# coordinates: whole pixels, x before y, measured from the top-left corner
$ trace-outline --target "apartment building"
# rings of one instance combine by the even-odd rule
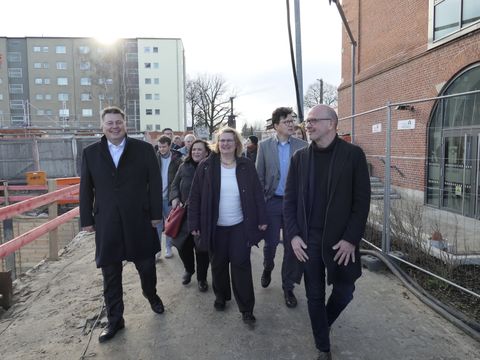
[[[90,129],[99,127],[99,116],[104,106],[115,105],[124,109],[127,115],[128,127],[135,131],[158,130],[167,126],[180,130],[184,130],[185,108],[184,86],[185,78],[183,45],[181,39],[121,39],[110,45],[100,43],[92,38],[52,38],[29,37],[25,38],[0,38],[0,128],[32,127],[50,129]]]
[[[358,44],[355,59],[355,75],[356,113],[385,106],[388,101],[395,103],[413,101],[391,109],[391,173],[393,185],[423,199],[425,204],[472,218],[480,218],[480,93],[441,99],[436,97],[480,90],[480,0],[436,0],[420,1],[400,0],[396,1],[380,0],[343,0],[342,4],[354,37]],[[386,117],[387,112],[383,110],[357,117],[354,126],[354,141],[365,150],[374,175],[383,177],[385,173]],[[349,116],[351,112],[351,44],[344,31],[342,42],[342,82],[339,88],[339,117]],[[351,133],[351,121],[340,121],[340,132]],[[414,99],[434,99],[413,103]]]

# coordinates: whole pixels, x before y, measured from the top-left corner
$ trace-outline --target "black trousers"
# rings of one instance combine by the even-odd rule
[[[122,262],[115,262],[102,268],[104,291],[104,297],[106,306],[108,323],[115,324],[122,319],[124,310],[122,280],[122,273],[123,269]],[[153,256],[146,259],[135,261],[134,263],[139,274],[140,278],[143,295],[150,301],[154,301],[157,297],[156,285],[157,281],[155,263],[155,257]]]
[[[231,293],[229,263],[231,270],[231,281],[233,288],[233,292],[239,308],[240,312],[252,312],[254,307],[255,301],[250,258],[250,248],[246,244],[243,232],[243,223],[228,227],[217,226],[215,232],[215,240],[213,253],[209,254],[212,268],[212,285],[216,298],[221,301],[231,300]]]
[[[209,256],[207,252],[198,251],[195,246],[194,239],[193,235],[190,234],[185,241],[185,242],[179,251],[178,251],[185,268],[185,271],[191,274],[195,273],[195,258],[197,265],[197,281],[204,281],[207,279],[207,275],[209,264]]]

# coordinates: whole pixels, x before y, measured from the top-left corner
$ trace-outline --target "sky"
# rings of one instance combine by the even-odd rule
[[[263,124],[277,106],[290,106],[296,108],[295,90],[290,59],[285,0],[137,0],[132,2],[105,0],[85,0],[74,2],[60,0],[2,1],[2,20],[0,24],[0,36],[15,37],[35,36],[56,37],[94,37],[106,41],[116,38],[140,38],[144,37],[181,38],[185,49],[186,69],[187,76],[193,78],[200,74],[221,74],[235,95],[234,108],[238,114],[237,125],[258,123]],[[304,94],[309,86],[320,78],[336,87],[341,83],[341,40],[342,22],[335,5],[329,5],[328,0],[300,0]],[[290,0],[292,36],[295,36],[294,0]],[[20,6],[29,11],[19,11]]]

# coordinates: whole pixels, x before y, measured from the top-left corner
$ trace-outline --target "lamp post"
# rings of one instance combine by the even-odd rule
[[[336,5],[342,19],[343,25],[344,25],[350,40],[351,46],[351,111],[352,115],[351,120],[351,142],[354,143],[354,131],[355,115],[354,117],[355,111],[355,59],[356,49],[357,43],[354,38],[343,10],[341,4],[339,4],[338,0],[328,0],[330,5],[333,1]]]
[[[319,80],[319,103],[322,104],[323,104],[323,79],[317,79],[318,82]]]

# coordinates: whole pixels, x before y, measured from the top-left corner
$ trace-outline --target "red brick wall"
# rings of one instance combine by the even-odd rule
[[[437,96],[443,85],[465,67],[480,61],[480,31],[473,32],[430,50],[427,49],[428,33],[428,1],[399,0],[394,2],[385,0],[362,0],[359,9],[359,0],[344,0],[345,12],[354,32],[354,36],[358,39],[358,14],[360,14],[360,34],[357,58],[359,62],[356,75],[356,113],[372,109],[386,105],[387,101],[398,102]],[[428,123],[434,102],[431,101],[414,105],[414,112],[392,110],[392,167],[392,179],[394,185],[424,191],[427,145]],[[355,122],[355,142],[363,147],[373,167],[373,175],[383,177],[385,168],[379,157],[385,155],[386,110],[376,113],[358,117]],[[345,117],[351,114],[350,65],[350,48],[348,40],[344,33],[343,39],[342,74],[343,83],[339,87],[339,117]],[[397,130],[397,121],[403,119],[416,119],[415,130]],[[350,132],[350,119],[339,123],[339,132]],[[382,123],[382,132],[372,134],[372,125]]]

